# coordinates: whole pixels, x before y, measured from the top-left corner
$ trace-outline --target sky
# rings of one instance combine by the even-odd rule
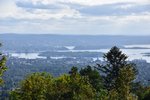
[[[72,35],[70,34],[95,35],[150,35],[150,0],[0,0],[0,33],[11,33],[28,34],[32,33],[33,34],[67,34]]]

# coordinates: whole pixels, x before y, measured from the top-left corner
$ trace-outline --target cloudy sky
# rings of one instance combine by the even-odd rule
[[[0,33],[25,33],[44,34],[48,33],[55,34],[84,34],[97,35],[95,34],[104,35],[150,35],[150,0],[0,0]]]

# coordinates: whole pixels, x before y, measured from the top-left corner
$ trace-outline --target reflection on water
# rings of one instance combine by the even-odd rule
[[[132,60],[136,59],[145,60],[150,63],[150,57],[146,56],[144,56],[144,53],[150,53],[150,49],[121,49],[123,53],[124,53],[129,57],[128,60]],[[101,51],[105,53],[108,52],[108,49],[102,49]]]
[[[150,53],[150,49],[121,49],[121,51],[127,55],[129,57],[128,60],[132,60],[136,59],[145,60],[150,63],[150,57],[146,56],[144,56],[144,53]],[[62,50],[58,52],[101,52],[105,53],[109,51],[111,49],[100,49],[96,50]]]
[[[38,59],[38,58],[42,59],[46,59],[46,57],[40,56],[39,57],[39,53],[10,53],[10,56],[19,58],[30,59]]]
[[[67,48],[68,50],[72,50],[76,47],[74,46],[65,46],[65,48]]]
[[[103,57],[96,57],[98,58],[94,57],[93,60],[94,61],[98,60],[103,61]]]
[[[146,44],[142,45],[126,45],[123,47],[128,48],[150,48],[150,44]]]
[[[128,60],[132,60],[136,59],[145,60],[150,63],[150,57],[148,56],[144,56],[144,53],[150,53],[150,49],[121,49],[123,53],[124,53],[129,57]],[[10,55],[13,57],[21,58],[30,59],[38,59],[36,58],[46,59],[46,57],[40,56],[39,57],[39,53],[11,53]],[[101,49],[97,50],[62,50],[57,52],[101,52],[105,53],[109,51],[111,49]],[[67,58],[69,57],[64,57],[60,56],[62,57],[51,57],[51,59],[58,59]],[[102,60],[101,56],[100,58],[93,58],[94,61],[98,59],[101,60]]]

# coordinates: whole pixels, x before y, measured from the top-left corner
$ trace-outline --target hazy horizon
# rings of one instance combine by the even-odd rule
[[[135,37],[139,36],[137,37],[144,36],[145,37],[146,36],[150,36],[150,34],[146,35],[140,34],[136,35],[132,35],[126,34],[127,35],[123,34],[124,35],[117,34],[119,35],[115,34],[72,34],[58,33],[0,33],[0,35],[62,35],[66,36],[64,35],[69,36],[130,36],[128,37],[132,36],[130,37],[134,36],[132,37],[137,36]]]

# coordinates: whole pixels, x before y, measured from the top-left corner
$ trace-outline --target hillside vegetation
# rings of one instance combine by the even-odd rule
[[[135,82],[136,76],[138,73],[137,68],[136,70],[136,65],[127,61],[127,55],[123,53],[120,49],[116,47],[112,47],[109,52],[108,52],[103,56],[105,61],[105,63],[101,64],[96,64],[96,66],[88,66],[79,70],[77,67],[72,67],[70,71],[68,73],[61,75],[57,77],[54,77],[49,73],[44,72],[40,73],[33,73],[28,75],[25,79],[21,81],[19,86],[7,92],[9,92],[9,96],[5,97],[0,97],[5,100],[7,99],[14,100],[149,100],[150,96],[150,87],[146,86],[144,86],[139,82]],[[1,72],[2,72],[6,69],[5,62],[6,60],[4,56],[0,62],[1,66]]]

